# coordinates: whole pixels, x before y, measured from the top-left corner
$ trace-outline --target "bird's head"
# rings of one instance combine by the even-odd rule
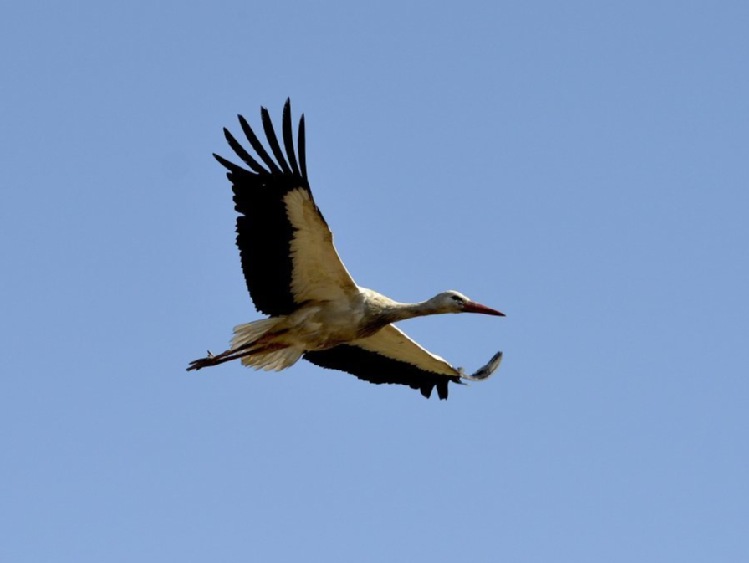
[[[439,294],[430,300],[436,311],[444,313],[475,313],[499,316],[505,316],[504,313],[473,301],[464,295],[454,290],[449,290]]]

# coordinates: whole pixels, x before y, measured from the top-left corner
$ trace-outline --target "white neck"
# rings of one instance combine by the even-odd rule
[[[403,303],[392,301],[382,306],[379,313],[390,323],[396,322],[422,316],[436,314],[444,312],[439,309],[430,299],[426,301],[415,303]]]

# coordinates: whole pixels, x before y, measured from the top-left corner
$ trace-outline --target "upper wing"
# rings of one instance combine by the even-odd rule
[[[304,117],[300,118],[298,130],[298,158],[295,152],[289,99],[283,109],[283,151],[280,145],[267,109],[261,108],[264,133],[273,156],[268,153],[244,118],[238,115],[240,125],[256,156],[252,156],[225,128],[224,133],[230,147],[250,169],[246,169],[214,154],[215,158],[227,169],[234,194],[235,208],[240,214],[237,220],[237,245],[240,251],[243,271],[252,300],[259,311],[272,316],[289,314],[305,301],[340,298],[356,290],[355,283],[341,261],[333,244],[332,233],[315,203],[307,181]]]
[[[327,350],[308,352],[304,354],[304,358],[321,367],[345,371],[374,384],[403,384],[419,390],[428,399],[435,385],[440,399],[446,399],[448,395],[448,382],[460,383],[462,372],[452,366],[448,362],[424,349],[393,325],[387,325],[372,336],[343,344]]]

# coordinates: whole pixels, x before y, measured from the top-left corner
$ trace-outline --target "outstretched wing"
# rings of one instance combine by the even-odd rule
[[[295,153],[290,104],[287,99],[283,112],[283,149],[280,145],[267,109],[261,108],[263,129],[272,155],[266,150],[244,117],[238,116],[242,130],[254,152],[254,156],[244,148],[228,130],[223,129],[228,144],[248,168],[237,165],[218,155],[213,155],[228,171],[227,177],[232,183],[237,220],[237,245],[240,251],[242,268],[253,303],[260,312],[273,316],[289,314],[308,301],[342,298],[356,291],[356,285],[338,256],[330,229],[315,203],[307,180],[304,117],[299,120],[297,141],[299,154]]]
[[[326,368],[345,371],[374,384],[401,384],[419,390],[423,396],[429,398],[435,385],[440,399],[446,399],[448,395],[448,382],[461,383],[461,378],[472,379],[484,379],[496,370],[501,360],[501,352],[495,355],[486,365],[471,376],[467,376],[440,357],[432,354],[412,340],[396,327],[392,325],[387,325],[372,336],[350,342],[327,350],[308,352],[304,354],[304,358],[317,365]]]

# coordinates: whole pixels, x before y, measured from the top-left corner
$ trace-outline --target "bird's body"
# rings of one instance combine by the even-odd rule
[[[263,164],[250,154],[224,129],[227,140],[234,151],[251,169],[247,170],[215,155],[216,159],[229,170],[237,212],[237,242],[249,291],[257,309],[271,317],[236,326],[231,348],[219,355],[209,355],[192,363],[188,369],[199,369],[237,359],[246,365],[265,370],[284,370],[302,357],[322,367],[346,371],[373,383],[400,383],[419,389],[427,398],[436,385],[440,398],[447,398],[447,382],[460,383],[461,379],[485,379],[498,367],[502,353],[496,354],[485,367],[470,376],[419,346],[391,323],[429,314],[469,312],[497,315],[503,314],[474,302],[455,291],[447,291],[421,303],[400,303],[369,289],[359,287],[343,265],[334,247],[330,230],[314,202],[306,176],[304,118],[300,120],[298,136],[299,159],[295,153],[288,100],[284,108],[283,139],[286,155],[281,149],[267,111],[262,108],[263,125],[274,159],[269,155],[245,120],[239,117],[245,135]]]

